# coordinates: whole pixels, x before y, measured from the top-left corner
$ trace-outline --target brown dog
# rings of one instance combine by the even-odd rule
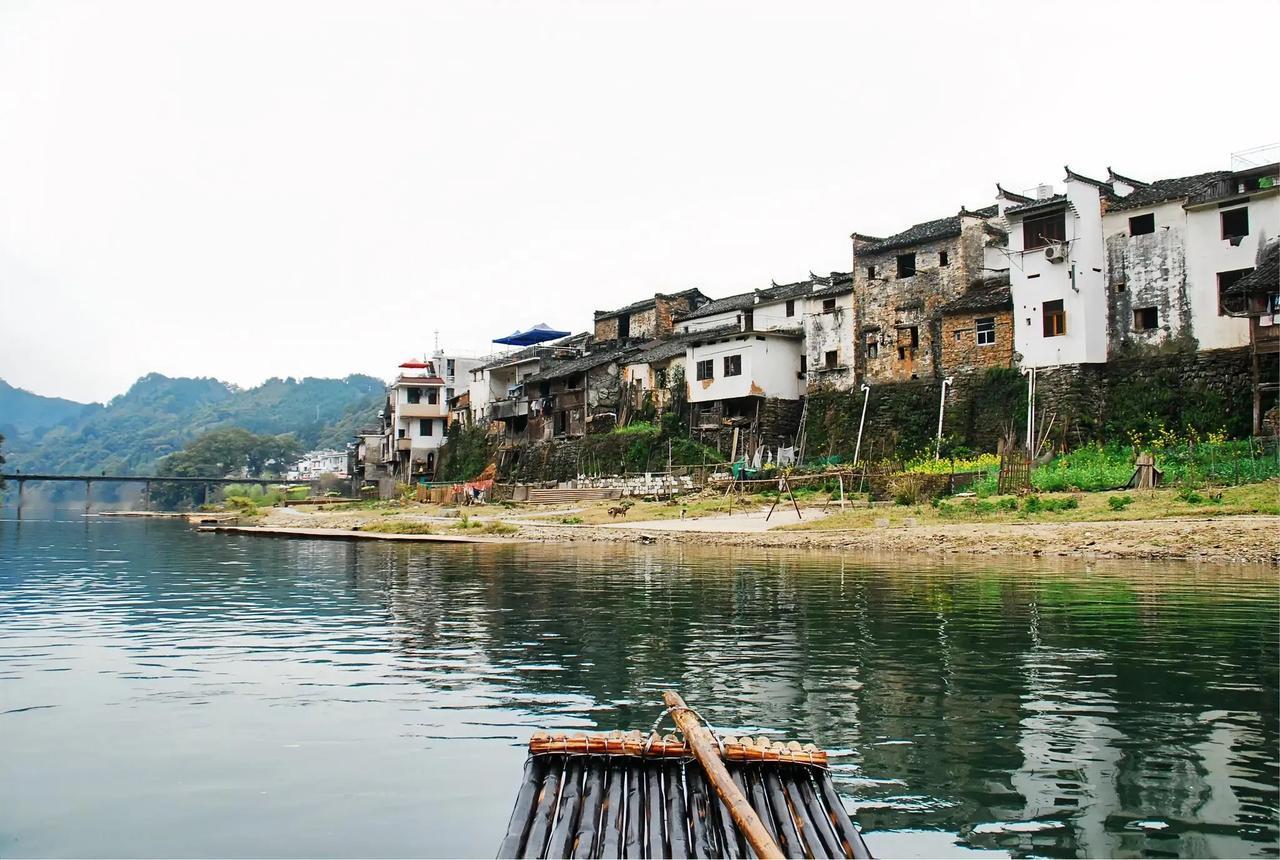
[[[625,506],[616,506],[608,508],[608,513],[612,519],[620,516],[626,516],[628,508]]]

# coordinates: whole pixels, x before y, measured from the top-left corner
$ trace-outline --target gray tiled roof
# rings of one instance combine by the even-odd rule
[[[631,351],[614,349],[588,353],[577,358],[553,362],[527,378],[522,381],[527,384],[558,379],[582,373],[597,367],[617,361]]]
[[[1252,273],[1243,277],[1224,291],[1226,295],[1236,296],[1265,295],[1280,291],[1280,241],[1272,241],[1263,251],[1262,260]]]
[[[707,298],[698,288],[690,288],[676,293],[662,294],[638,301],[617,309],[609,311],[596,311],[594,315],[596,320],[647,309],[655,306],[657,297],[660,296],[673,299],[688,298],[695,303],[697,298]]]
[[[1196,175],[1158,180],[1138,187],[1127,196],[1114,198],[1107,202],[1107,211],[1122,211],[1151,206],[1188,197],[1207,185],[1230,175],[1229,171],[1213,171]],[[1125,181],[1124,177],[1116,176],[1120,180]]]
[[[1005,210],[1005,215],[1026,213],[1043,207],[1045,208],[1066,202],[1067,199],[1065,194],[1056,194],[1049,197],[1032,201],[1032,202],[1010,207]]]
[[[955,299],[943,305],[941,311],[942,315],[1009,309],[1013,307],[1008,274],[1006,272],[1001,278],[990,280],[979,280],[974,282],[967,291]]]
[[[749,309],[755,304],[755,292],[748,292],[730,296],[712,301],[698,309],[686,314],[677,316],[675,321],[680,321],[701,318],[725,312]]]
[[[856,252],[859,257],[877,255],[899,249],[961,235],[962,223],[960,214],[916,224],[906,230],[883,239],[869,242],[857,246]],[[961,210],[965,214],[975,217],[986,218],[993,217],[998,213],[995,205],[973,210]]]
[[[665,340],[652,341],[640,347],[640,352],[627,357],[625,363],[631,364],[652,363],[666,360],[685,353],[687,345],[692,342],[739,332],[739,325],[733,324],[695,332],[681,333]]]

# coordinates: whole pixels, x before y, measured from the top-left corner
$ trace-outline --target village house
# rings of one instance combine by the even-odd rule
[[[703,331],[701,337],[688,343],[686,354],[688,397],[692,412],[691,425],[698,430],[717,430],[727,426],[744,427],[757,436],[757,441],[772,445],[790,444],[799,410],[799,402],[805,392],[804,374],[801,370],[803,332],[799,330],[772,330],[749,329],[734,331]]]
[[[474,368],[469,392],[475,424],[491,429],[506,445],[543,437],[541,398],[537,398],[539,406],[533,407],[524,384],[545,367],[581,356],[590,339],[587,332],[544,343],[537,343],[495,358]],[[529,424],[532,416],[535,426],[531,434]]]
[[[1256,267],[1266,241],[1280,234],[1280,164],[1273,163],[1232,172],[1207,184],[1186,200],[1188,277],[1190,281],[1189,296],[1195,336],[1202,351],[1247,346],[1250,342],[1250,322],[1227,314],[1223,298],[1232,285],[1247,275]]]
[[[1188,198],[1206,184],[1226,176],[1224,171],[1147,182],[1108,171],[1112,195],[1104,200],[1102,223],[1107,252],[1108,316],[1108,355],[1113,358],[1130,345],[1159,345],[1175,339],[1191,339],[1194,328],[1190,292],[1192,285],[1187,272],[1187,213],[1184,206]]]
[[[1008,270],[975,280],[967,291],[941,307],[941,370],[944,377],[1001,367],[1011,367],[1014,362],[1013,304],[1009,284]]]
[[[817,387],[839,390],[850,390],[857,386],[856,363],[857,340],[855,336],[856,310],[854,304],[853,279],[851,274],[833,272],[827,277],[811,276],[812,289],[806,296],[806,311],[804,317],[804,349],[800,370],[806,374],[806,390]]]
[[[595,343],[643,341],[665,338],[673,332],[674,320],[676,316],[696,310],[709,302],[708,298],[695,288],[671,294],[655,293],[652,298],[639,301],[611,311],[596,311],[594,317],[594,339]]]
[[[447,401],[444,394],[445,381],[431,361],[409,359],[399,365],[397,375],[389,387],[387,429],[391,471],[397,479],[407,483],[419,478],[431,479],[436,469],[438,450],[444,440],[448,415]]]
[[[1249,274],[1233,282],[1223,291],[1222,304],[1227,314],[1233,317],[1247,319],[1249,324],[1252,379],[1252,431],[1254,435],[1280,432],[1280,421],[1273,406],[1269,422],[1264,420],[1264,397],[1270,394],[1273,401],[1280,388],[1280,371],[1275,356],[1280,355],[1280,239],[1272,238],[1262,251],[1257,267]]]
[[[973,211],[962,209],[959,214],[922,223],[883,239],[852,233],[853,253],[852,289],[857,341],[855,360],[857,378],[874,384],[938,376],[941,363],[941,307],[958,296],[989,267],[1004,268],[1008,265],[995,249],[1007,241],[995,206]]]
[[[568,437],[579,437],[591,432],[606,432],[616,425],[620,399],[621,361],[627,353],[626,349],[610,348],[591,351],[576,357],[552,361],[523,381],[523,392],[529,405],[527,441],[539,441]]]
[[[1107,358],[1108,297],[1106,287],[1106,257],[1102,227],[1103,199],[1114,192],[1107,183],[1078,174],[1067,169],[1064,193],[1054,193],[1052,188],[1041,186],[1036,197],[1013,194],[998,186],[1000,214],[1007,220],[1010,285],[1014,306],[1014,343],[1021,367],[1034,367],[1102,362]]]

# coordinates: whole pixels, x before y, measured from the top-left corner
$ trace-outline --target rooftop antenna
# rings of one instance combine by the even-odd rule
[[[434,335],[434,351],[438,352],[440,348],[439,347],[439,330],[435,329],[433,333]]]

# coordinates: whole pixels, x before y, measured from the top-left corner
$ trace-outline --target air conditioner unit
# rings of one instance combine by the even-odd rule
[[[1052,263],[1059,263],[1065,261],[1067,256],[1067,250],[1065,245],[1061,244],[1051,244],[1045,248],[1045,258]]]

